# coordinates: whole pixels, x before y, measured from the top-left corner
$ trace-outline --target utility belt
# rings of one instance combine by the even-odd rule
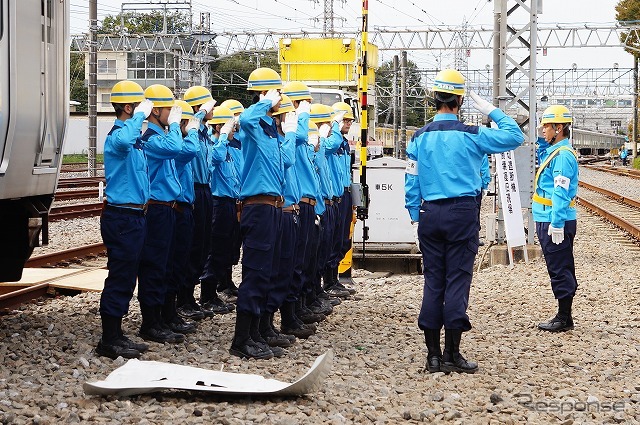
[[[289,213],[293,213],[299,216],[300,208],[297,204],[292,204],[292,205],[285,207],[283,207],[282,211],[285,212]]]
[[[532,197],[533,201],[546,206],[553,206],[552,201],[551,199],[542,197],[535,193],[534,193]],[[570,202],[569,207],[575,207],[576,202],[574,197]]]
[[[159,201],[150,199],[147,203],[150,205],[161,205],[170,207],[172,209],[177,210],[182,213],[182,208],[179,206],[177,201]]]
[[[242,202],[243,206],[255,204],[271,205],[277,208],[281,208],[284,203],[284,199],[282,196],[264,195],[256,195],[245,198]]]
[[[315,206],[317,203],[316,199],[308,197],[302,197],[300,200],[300,202],[308,204],[312,206]]]
[[[119,204],[109,204],[105,201],[103,204],[103,209],[106,209],[120,213],[137,216],[141,217],[145,215],[147,210],[147,204],[135,204],[131,203]]]

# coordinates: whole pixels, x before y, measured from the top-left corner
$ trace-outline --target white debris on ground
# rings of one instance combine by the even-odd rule
[[[332,347],[335,353],[334,368],[320,391],[297,399],[208,396],[186,392],[169,392],[125,398],[85,396],[82,389],[83,382],[103,379],[124,361],[95,356],[93,350],[100,336],[99,294],[91,293],[38,301],[0,316],[0,423],[22,424],[93,423],[122,424],[292,424],[407,423],[430,422],[464,424],[561,424],[640,423],[640,274],[637,251],[630,251],[620,232],[580,208],[575,251],[579,286],[574,305],[575,330],[557,335],[537,331],[537,323],[553,316],[556,308],[543,259],[508,266],[493,266],[475,273],[468,310],[474,329],[464,334],[460,350],[468,359],[477,360],[481,369],[474,375],[425,373],[426,347],[416,323],[422,295],[422,275],[394,275],[382,278],[363,270],[355,270],[357,296],[337,306],[315,335],[294,345],[283,358],[261,361],[239,359],[228,354],[236,314],[232,313],[200,321],[197,334],[188,335],[184,344],[151,344],[151,350],[141,358],[233,372],[254,373],[290,382],[302,375],[319,355]],[[134,299],[123,328],[134,339],[140,323],[139,306]],[[235,268],[234,281],[239,282],[240,267]],[[75,239],[87,230],[76,230]]]

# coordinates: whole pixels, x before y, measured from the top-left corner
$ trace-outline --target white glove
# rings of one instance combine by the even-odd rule
[[[300,101],[298,106],[296,110],[297,113],[300,114],[304,112],[309,113],[310,113],[310,104],[307,100],[303,100],[301,101]]]
[[[296,132],[297,127],[298,123],[297,115],[295,111],[291,111],[291,112],[286,113],[281,125],[283,133],[294,132]]]
[[[235,120],[234,118],[230,118],[222,127],[220,131],[220,135],[225,134],[227,135],[230,134],[233,129],[233,128],[235,125]]]
[[[182,114],[182,108],[179,106],[175,105],[171,108],[167,121],[169,125],[170,125],[174,123],[180,123]]]
[[[192,130],[194,130],[198,131],[200,127],[200,120],[196,118],[191,118],[188,122],[185,128],[185,129],[187,133]]]
[[[478,111],[485,115],[488,115],[497,108],[494,105],[478,96],[477,94],[472,91],[469,91],[469,95],[474,102],[473,107]]]
[[[564,239],[564,227],[558,228],[552,227],[554,226],[549,225],[548,231],[548,235],[550,235],[552,239],[552,242],[557,245],[562,243]]]
[[[335,112],[333,120],[334,121],[339,124],[342,125],[344,116],[345,116],[346,112],[347,111],[341,110]]]
[[[279,103],[281,99],[281,96],[277,90],[278,89],[269,89],[265,95],[260,94],[260,100],[262,100],[267,99],[271,101],[273,107]]]
[[[319,131],[319,135],[324,138],[327,138],[329,134],[331,131],[331,127],[330,125],[325,123],[321,125],[318,131]]]
[[[319,144],[319,138],[318,134],[313,134],[308,136],[308,143],[316,148]]]
[[[146,118],[150,115],[153,107],[153,103],[151,100],[145,99],[144,98],[134,110],[134,115],[139,112],[142,112]]]
[[[235,124],[239,124],[240,116],[241,115],[236,115],[235,114],[234,119]]]
[[[415,243],[418,250],[420,253],[420,247],[418,231],[419,223],[417,220],[416,222],[412,222],[412,224],[414,236]]]
[[[205,111],[205,115],[212,111],[216,103],[216,100],[210,100],[201,105],[199,110],[201,111],[203,110]]]

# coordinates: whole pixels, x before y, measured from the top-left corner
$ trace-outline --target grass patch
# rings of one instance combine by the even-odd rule
[[[64,155],[63,158],[62,163],[64,164],[75,163],[87,163],[88,161],[88,156],[85,154],[67,154],[69,155]],[[98,154],[96,158],[96,162],[102,163],[103,161],[104,155],[102,154]]]

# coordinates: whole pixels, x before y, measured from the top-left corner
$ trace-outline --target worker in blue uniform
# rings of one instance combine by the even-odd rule
[[[275,357],[279,357],[285,354],[284,348],[291,346],[295,340],[295,336],[282,333],[273,326],[274,315],[280,308],[293,288],[294,253],[299,227],[299,203],[301,198],[299,180],[295,166],[296,132],[298,125],[297,117],[292,103],[287,95],[282,94],[280,106],[272,115],[276,124],[280,141],[280,150],[284,167],[284,181],[281,231],[279,235],[281,248],[278,269],[271,280],[264,309],[261,315],[259,333],[269,346]]]
[[[229,245],[223,247],[229,257],[229,261],[224,275],[218,278],[218,283],[217,290],[221,299],[227,303],[235,303],[237,300],[238,289],[233,280],[233,267],[239,263],[241,242],[238,209],[239,211],[239,181],[238,181],[236,201],[236,209],[235,220],[232,221],[232,229],[229,241]],[[220,105],[229,108],[234,115],[235,123],[234,132],[228,140],[229,154],[232,158],[232,162],[237,176],[241,175],[244,163],[241,150],[242,142],[242,133],[238,127],[239,117],[244,110],[243,106],[237,99],[227,99]]]
[[[628,162],[628,154],[627,150],[624,145],[620,148],[620,157],[623,166],[627,166]]]
[[[163,343],[176,343],[184,341],[184,334],[174,332],[163,322],[162,313],[167,288],[166,281],[166,271],[175,227],[177,200],[182,191],[175,165],[174,159],[182,150],[183,141],[180,126],[182,112],[180,107],[175,105],[173,93],[165,86],[156,84],[145,88],[145,97],[153,102],[154,107],[148,118],[148,126],[141,138],[144,145],[144,150],[147,157],[150,182],[150,197],[147,210],[147,234],[143,248],[138,277],[139,286],[138,291],[142,316],[142,322],[139,334],[143,339]]]
[[[162,313],[163,322],[173,331],[180,334],[192,333],[196,331],[195,323],[183,319],[178,313],[176,303],[178,294],[185,294],[187,283],[186,279],[190,258],[190,250],[184,248],[191,246],[193,237],[194,225],[193,215],[195,195],[191,162],[198,153],[200,148],[198,133],[201,123],[201,115],[196,117],[191,106],[183,100],[179,100],[175,102],[182,110],[180,126],[181,134],[183,138],[182,150],[174,159],[175,167],[182,191],[176,199],[175,213],[175,224],[166,272],[166,290]]]
[[[575,203],[578,186],[578,168],[577,157],[569,140],[572,117],[570,111],[563,105],[551,105],[543,113],[541,123],[542,137],[540,141],[539,158],[541,162],[535,177],[532,207],[533,218],[536,223],[536,231],[544,256],[551,282],[552,290],[558,302],[558,312],[555,317],[538,325],[539,330],[558,332],[573,329],[572,304],[575,293],[578,286],[575,271],[573,247],[577,226],[577,217]]]
[[[105,176],[107,182],[105,207],[100,219],[100,227],[102,238],[107,250],[108,264],[108,273],[100,299],[100,312],[102,324],[102,335],[96,349],[97,354],[115,359],[119,357],[128,358],[136,358],[149,349],[148,345],[134,342],[124,335],[122,328],[122,317],[128,313],[129,304],[134,292],[142,249],[146,234],[146,220],[145,213],[150,191],[147,169],[147,162],[140,139],[143,122],[151,112],[153,105],[151,101],[145,100],[143,90],[138,83],[124,80],[115,84],[111,92],[111,101],[117,118],[105,141],[104,150],[104,160]]]
[[[433,87],[437,113],[432,121],[415,133],[407,149],[408,163],[405,177],[406,207],[413,222],[419,221],[418,233],[423,260],[425,280],[423,298],[418,324],[424,332],[428,352],[426,369],[430,372],[442,371],[474,373],[478,368],[477,363],[464,359],[459,350],[462,333],[472,329],[467,313],[474,261],[478,250],[478,236],[479,228],[477,196],[481,191],[480,171],[484,154],[504,152],[515,148],[523,142],[524,137],[516,122],[502,111],[473,93],[469,93],[475,108],[492,119],[498,125],[496,129],[462,124],[457,116],[463,101],[465,80],[458,70],[444,69],[437,74]],[[445,326],[444,353],[440,348],[440,329]]]
[[[481,208],[483,198],[486,194],[488,192],[488,188],[491,181],[491,176],[489,164],[489,160],[488,155],[484,155],[482,160],[480,172],[481,182],[481,190],[478,196],[478,204]],[[479,246],[484,246],[484,242],[479,241]],[[479,217],[478,217],[480,221],[480,207],[478,210]]]
[[[343,192],[337,204],[338,208],[336,228],[334,235],[334,246],[330,258],[330,278],[332,282],[330,288],[334,286],[341,291],[347,291],[351,294],[355,294],[355,289],[350,285],[345,285],[340,281],[338,272],[339,264],[351,248],[351,224],[353,220],[353,208],[351,194],[352,173],[351,168],[351,150],[346,137],[354,120],[353,110],[351,106],[344,102],[337,102],[332,105],[335,114],[334,121],[338,126],[343,139],[340,145],[332,155],[335,163],[336,181],[343,188]]]
[[[235,262],[234,241],[239,231],[239,224],[237,216],[237,205],[240,188],[240,172],[238,167],[243,161],[241,151],[233,146],[236,122],[233,112],[227,107],[220,105],[214,109],[214,113],[209,123],[211,127],[214,142],[211,159],[214,166],[212,176],[211,184],[213,207],[210,238],[211,240],[210,249],[201,278],[202,287],[201,298],[201,303],[218,314],[225,314],[231,312],[235,308],[233,304],[223,301],[218,294],[218,288],[221,282],[227,282],[227,272]]]
[[[242,203],[242,208],[240,225],[243,242],[242,271],[242,281],[238,293],[235,332],[229,352],[235,356],[260,359],[268,359],[273,357],[273,352],[259,334],[260,318],[265,309],[270,283],[277,273],[280,254],[280,235],[282,223],[282,215],[284,176],[284,168],[278,132],[271,114],[278,109],[281,97],[279,91],[282,86],[282,82],[278,73],[269,68],[258,68],[248,76],[248,90],[256,92],[254,99],[255,103],[246,109],[240,116],[239,125],[243,133],[242,148],[244,164],[241,180],[240,199]]]
[[[214,312],[198,304],[194,296],[194,292],[204,266],[209,247],[210,238],[208,236],[210,232],[212,203],[210,187],[211,173],[211,148],[212,142],[209,138],[206,123],[211,117],[216,102],[207,88],[198,85],[188,88],[184,94],[183,99],[189,106],[200,123],[197,134],[199,147],[198,153],[191,161],[190,167],[193,175],[193,189],[194,193],[193,212],[194,229],[190,249],[188,266],[186,270],[185,283],[177,297],[178,314],[187,319],[200,320],[207,316],[212,316]]]

